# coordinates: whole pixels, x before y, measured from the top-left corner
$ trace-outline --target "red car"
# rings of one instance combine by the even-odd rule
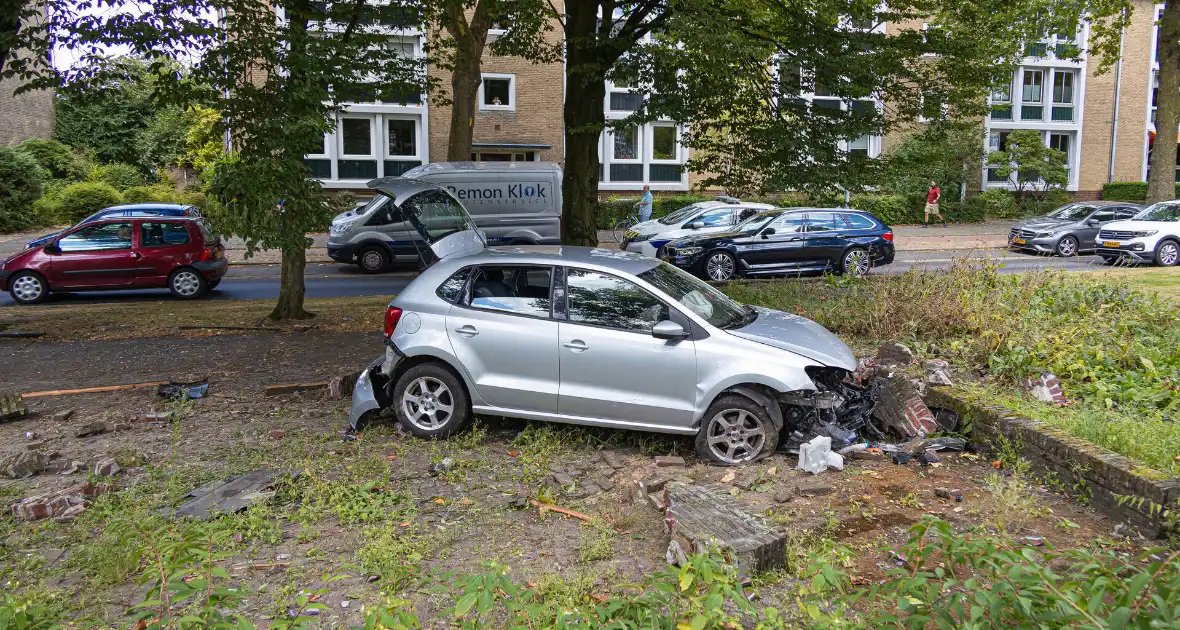
[[[176,217],[150,217],[138,218],[112,217],[91,222],[64,231],[45,243],[25,250],[0,262],[0,291],[7,290],[18,303],[33,304],[45,300],[51,292],[168,288],[177,298],[190,299],[199,297],[218,284],[229,268],[223,246],[200,218]]]

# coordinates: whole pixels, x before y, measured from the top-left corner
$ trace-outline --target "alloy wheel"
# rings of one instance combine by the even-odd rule
[[[1071,237],[1067,236],[1060,241],[1057,248],[1058,254],[1064,257],[1072,257],[1077,253],[1078,245],[1077,241]]]
[[[406,389],[402,397],[402,405],[405,416],[413,425],[421,429],[430,431],[438,429],[447,424],[454,415],[455,400],[450,390],[441,380],[428,376],[423,376],[412,381]]]
[[[17,299],[26,302],[30,302],[35,301],[41,297],[45,289],[41,280],[35,276],[29,275],[23,275],[16,279],[13,283],[11,288],[14,295]]]
[[[384,265],[384,258],[381,253],[376,250],[367,250],[362,257],[361,264],[368,270],[380,270]]]
[[[174,275],[172,282],[173,289],[179,295],[183,297],[190,297],[194,296],[200,291],[201,285],[201,280],[195,271],[183,270]]]
[[[854,249],[845,254],[844,265],[845,272],[849,274],[858,276],[867,274],[870,270],[871,260],[868,252],[862,249]]]
[[[734,272],[734,259],[727,254],[719,252],[710,256],[706,263],[706,272],[710,279],[717,281],[730,279]]]
[[[706,429],[706,442],[713,455],[724,463],[737,463],[750,461],[761,453],[766,444],[767,430],[761,419],[747,410],[734,408],[721,411],[711,418]]]
[[[1177,264],[1178,259],[1180,259],[1180,248],[1174,242],[1166,242],[1160,247],[1159,254],[1160,263],[1165,266],[1172,266]]]

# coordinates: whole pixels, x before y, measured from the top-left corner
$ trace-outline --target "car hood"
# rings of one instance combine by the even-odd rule
[[[704,244],[709,244],[726,240],[746,237],[747,235],[741,232],[721,232],[719,233],[713,233],[685,236],[678,239],[674,242],[677,247],[700,246]]]
[[[856,371],[857,361],[851,349],[840,339],[821,325],[807,318],[770,309],[755,307],[759,317],[751,323],[741,328],[725,331],[736,336],[792,352],[813,360],[826,366],[840,368],[850,371]]]
[[[1037,229],[1063,227],[1077,222],[1076,221],[1047,217],[1036,217],[1020,221],[1014,224],[1013,228]]]
[[[681,229],[682,224],[680,223],[669,225],[662,224],[657,220],[653,219],[648,221],[638,223],[631,228],[631,230],[641,235],[646,235],[659,234],[674,231]]]

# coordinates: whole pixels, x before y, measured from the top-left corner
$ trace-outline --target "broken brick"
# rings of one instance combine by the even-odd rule
[[[98,460],[94,467],[93,472],[96,476],[107,477],[117,474],[121,469],[114,457],[106,457]]]
[[[685,460],[681,457],[677,456],[656,456],[653,461],[657,467],[684,467],[686,464]]]
[[[285,431],[281,430],[272,430],[267,433],[268,437],[275,439],[280,439],[285,437]]]
[[[57,422],[64,422],[69,420],[75,413],[75,408],[66,408],[58,411],[53,414],[52,419]]]
[[[12,507],[12,513],[18,520],[32,521],[50,518],[66,520],[79,514],[92,499],[104,493],[109,489],[109,485],[104,483],[93,484],[89,482],[83,482],[58,491],[45,493],[28,497]]]
[[[1042,402],[1058,404],[1064,404],[1067,402],[1063,392],[1059,378],[1054,373],[1045,373],[1036,378],[1031,378],[1026,381],[1026,385],[1033,397]]]
[[[672,482],[664,490],[665,526],[672,537],[687,554],[703,553],[710,546],[720,547],[733,554],[736,566],[747,575],[782,567],[785,563],[787,534],[768,525],[762,520],[741,509],[730,495],[719,487],[694,485]]]
[[[105,422],[99,421],[94,421],[96,422],[89,423],[80,428],[74,435],[79,438],[102,434],[108,431],[108,427]]]
[[[878,404],[872,414],[887,427],[902,437],[910,438],[937,432],[939,429],[933,414],[925,404],[911,383],[903,378],[891,378],[881,390]]]

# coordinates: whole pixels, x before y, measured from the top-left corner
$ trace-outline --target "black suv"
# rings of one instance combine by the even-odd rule
[[[665,244],[657,253],[658,257],[707,280],[726,280],[738,276],[777,275],[829,270],[858,275],[867,273],[872,267],[891,263],[894,258],[893,232],[891,228],[869,213],[850,209],[788,208],[765,211],[749,218],[731,232],[684,238]]]

